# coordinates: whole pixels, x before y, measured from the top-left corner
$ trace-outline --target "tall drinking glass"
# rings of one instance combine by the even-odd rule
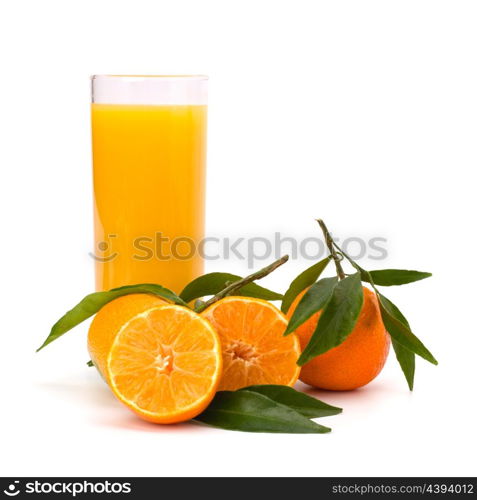
[[[92,77],[92,125],[96,282],[96,290],[103,290],[134,283],[158,283],[179,293],[185,284],[202,273],[203,263],[200,253],[200,243],[204,235],[207,97],[207,76],[152,76],[98,75]]]

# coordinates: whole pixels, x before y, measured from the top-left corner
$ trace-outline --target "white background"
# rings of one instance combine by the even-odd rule
[[[475,458],[466,452],[476,446],[475,221],[475,181],[477,118],[477,3],[459,0],[293,1],[170,1],[122,0],[40,1],[4,0],[0,6],[1,174],[1,393],[0,438],[2,475],[466,475],[476,475]],[[415,392],[410,394],[392,353],[382,375],[365,389],[349,393],[314,393],[328,402],[344,406],[344,414],[321,421],[333,427],[331,435],[260,435],[221,431],[187,424],[161,427],[141,422],[114,400],[93,369],[86,368],[85,324],[38,354],[33,353],[60,314],[93,289],[91,181],[89,109],[89,75],[96,73],[164,74],[203,73],[210,75],[210,106],[207,225],[209,235],[253,235],[276,232],[306,236],[319,235],[313,217],[323,217],[337,236],[386,237],[389,255],[385,262],[362,261],[362,265],[413,268],[434,272],[432,279],[387,292],[404,310],[414,329],[441,362],[437,368],[418,360]],[[263,283],[283,291],[297,272],[310,264],[302,259],[289,264]],[[215,263],[207,269],[247,272],[244,262]]]

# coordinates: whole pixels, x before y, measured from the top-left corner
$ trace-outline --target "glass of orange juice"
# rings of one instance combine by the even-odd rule
[[[207,76],[153,76],[97,75],[92,77],[92,126],[96,283],[96,290],[105,290],[124,285],[140,283],[158,283],[178,293],[189,281],[202,274],[201,242],[204,236],[207,102]]]

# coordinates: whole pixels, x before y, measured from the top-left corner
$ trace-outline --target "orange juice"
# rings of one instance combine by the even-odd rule
[[[95,225],[96,287],[98,291],[134,283],[158,283],[179,293],[185,284],[202,273],[203,263],[197,248],[204,235],[205,163],[206,126],[207,106],[182,104],[151,105],[147,104],[106,104],[92,103],[94,205]]]

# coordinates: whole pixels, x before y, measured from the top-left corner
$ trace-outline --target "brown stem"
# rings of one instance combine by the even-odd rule
[[[317,218],[317,221],[324,234],[326,244],[329,250],[330,254],[333,259],[339,279],[345,279],[345,274],[341,265],[342,256],[340,257],[337,253],[334,247],[334,243],[330,233],[323,220]]]
[[[196,308],[196,312],[198,313],[204,310],[217,301],[229,295],[250,283],[265,277],[283,264],[288,261],[289,255],[285,255],[268,266],[252,274],[230,284],[210,299]]]

